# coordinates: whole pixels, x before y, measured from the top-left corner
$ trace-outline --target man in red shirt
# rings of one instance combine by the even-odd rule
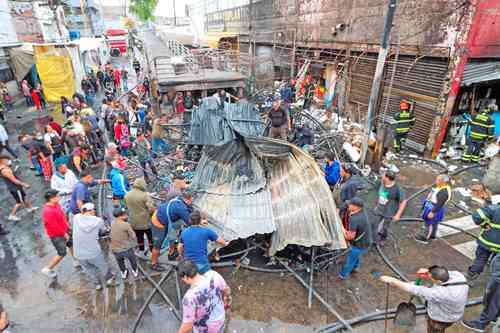
[[[51,278],[55,278],[57,274],[53,269],[57,266],[62,259],[67,255],[67,246],[72,254],[71,232],[64,211],[59,203],[60,199],[58,191],[50,189],[45,194],[45,199],[47,203],[44,205],[41,216],[43,224],[47,234],[56,250],[57,254],[51,260],[47,266],[43,268],[41,272]]]
[[[49,121],[48,125],[57,132],[57,133],[60,137],[62,134],[62,127],[52,118],[54,117],[49,117]]]

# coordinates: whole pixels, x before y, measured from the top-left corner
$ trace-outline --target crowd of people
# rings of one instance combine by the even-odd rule
[[[231,304],[230,289],[220,274],[211,269],[207,244],[212,241],[224,247],[228,243],[209,227],[206,216],[193,208],[193,195],[182,173],[175,171],[167,196],[158,204],[148,191],[148,184],[158,179],[157,160],[163,156],[176,153],[176,149],[166,125],[170,122],[182,123],[195,104],[192,93],[171,92],[160,99],[134,60],[134,70],[141,79],[136,88],[128,92],[128,70],[107,64],[96,72],[91,72],[80,81],[83,94],[75,93],[71,98],[61,97],[61,109],[65,119],[61,124],[50,117],[43,132],[21,133],[18,138],[36,175],[43,177],[46,187],[41,217],[46,233],[56,253],[40,271],[49,278],[56,278],[57,265],[69,254],[76,269],[81,267],[96,290],[115,287],[119,280],[127,281],[140,275],[138,259],[150,261],[150,270],[160,272],[167,270],[160,262],[161,253],[166,253],[169,260],[177,260],[180,277],[189,287],[183,301],[183,320],[179,332],[220,332],[224,326],[225,309]],[[479,319],[462,322],[469,328],[481,332],[498,317],[500,310],[500,256],[495,256],[500,250],[500,209],[498,205],[489,205],[476,211],[471,218],[481,229],[475,259],[465,275],[436,265],[416,272],[427,285],[409,283],[387,276],[380,277],[383,282],[425,299],[428,303],[428,332],[441,332],[463,317],[469,289],[468,282],[478,278],[490,259],[492,272],[485,293],[484,309]],[[362,259],[372,245],[383,247],[392,225],[400,221],[407,204],[407,200],[394,172],[386,170],[377,185],[377,203],[371,210],[359,194],[364,185],[356,175],[356,167],[351,164],[342,164],[331,154],[327,154],[323,166],[326,182],[333,191],[345,238],[350,244],[350,250],[338,274],[339,281],[348,279],[361,268]],[[270,136],[275,139],[290,140],[303,148],[313,144],[313,132],[299,124],[290,138],[292,124],[289,109],[295,95],[293,83],[285,83],[280,90],[280,96],[269,104]],[[25,207],[30,214],[39,208],[32,206],[26,192],[31,186],[20,177],[16,163],[19,157],[9,144],[9,135],[0,124],[0,175],[16,202],[9,214],[8,221],[19,221],[18,210]],[[439,225],[445,215],[445,205],[450,200],[452,180],[446,173],[437,177],[422,206],[423,230],[414,236],[416,241],[427,245],[436,239]],[[97,204],[90,188],[109,183],[112,193],[111,216],[97,214]],[[22,89],[27,103],[43,110],[41,87],[32,88],[23,80]],[[131,182],[126,169],[136,159],[143,175]],[[108,170],[105,179],[94,179],[93,170],[104,162]],[[110,239],[110,252],[106,253],[99,242],[105,237]],[[9,322],[0,304],[0,329]],[[218,91],[215,96],[223,106],[225,91]],[[404,142],[406,132],[400,131],[396,146]],[[106,257],[113,256],[118,268],[117,273]],[[99,103],[95,100],[100,90],[104,97]],[[0,236],[9,232],[0,224]],[[375,217],[375,223],[369,221],[368,212]]]
[[[190,93],[174,95],[158,101],[151,92],[149,81],[140,68],[134,67],[140,83],[128,92],[128,70],[115,68],[108,63],[96,72],[91,72],[80,81],[83,94],[76,93],[70,98],[61,96],[62,123],[49,118],[43,132],[21,133],[18,138],[36,175],[42,177],[47,188],[44,195],[45,202],[41,214],[43,225],[56,253],[40,271],[51,279],[57,278],[56,267],[69,254],[75,268],[81,268],[97,290],[115,286],[119,280],[100,243],[100,239],[110,238],[110,254],[115,258],[122,281],[140,276],[137,258],[151,261],[151,271],[163,272],[166,268],[158,262],[161,252],[168,252],[168,259],[178,261],[180,277],[190,287],[182,302],[184,318],[179,332],[201,331],[219,332],[224,323],[225,309],[228,305],[229,289],[221,276],[210,268],[207,245],[211,241],[226,245],[225,241],[209,228],[206,218],[192,208],[192,195],[181,172],[175,173],[165,201],[157,204],[147,191],[148,183],[158,179],[157,162],[160,157],[177,152],[164,125],[175,119],[182,121],[185,112],[194,107],[194,100]],[[16,202],[7,219],[19,222],[18,210],[24,206],[30,214],[39,208],[32,206],[25,191],[31,186],[19,176],[17,163],[19,156],[9,145],[9,135],[0,124],[0,150],[6,150],[11,156],[0,153],[0,174]],[[92,186],[109,183],[112,191],[112,217],[96,214],[96,200],[92,193]],[[132,158],[136,159],[144,175],[130,185],[126,168],[135,162]],[[93,173],[104,162],[109,170],[104,179],[95,179]],[[37,103],[31,94],[25,95],[27,104]],[[95,100],[100,90],[104,96],[100,104]],[[209,296],[201,301],[196,295],[201,292]],[[0,224],[0,236],[9,232]],[[29,88],[28,83],[23,81],[23,92]]]

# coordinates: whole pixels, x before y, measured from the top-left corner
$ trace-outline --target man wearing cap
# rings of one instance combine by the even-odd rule
[[[359,180],[353,177],[353,166],[348,163],[344,163],[340,168],[340,175],[342,182],[340,189],[338,207],[338,211],[343,221],[344,227],[347,227],[348,223],[349,213],[347,207],[347,202],[356,196],[357,192],[362,186]]]
[[[151,261],[152,261],[152,269],[158,271],[162,271],[165,269],[158,264],[158,258],[164,241],[168,242],[169,248],[168,256],[173,256],[175,252],[175,241],[183,225],[190,225],[190,215],[192,211],[191,207],[193,199],[192,192],[186,191],[179,197],[177,197],[167,202],[162,203],[153,216],[151,228],[153,236],[153,249]]]
[[[89,170],[84,170],[81,175],[80,181],[75,185],[74,189],[72,195],[71,193],[70,208],[72,214],[78,214],[82,206],[86,203],[91,202],[91,196],[89,188],[98,184],[110,183],[110,181],[106,179],[102,179],[94,180],[93,176],[91,175]]]
[[[349,216],[349,224],[348,228],[343,228],[345,239],[351,242],[351,250],[348,255],[345,263],[339,274],[339,278],[343,280],[347,279],[354,272],[360,267],[362,257],[368,250],[372,242],[372,233],[370,227],[364,208],[364,201],[358,197],[353,197],[351,200],[347,201],[348,212]]]
[[[403,99],[400,103],[400,111],[394,115],[395,126],[394,131],[394,149],[398,154],[400,151],[402,146],[406,140],[408,134],[411,129],[415,124],[415,117],[410,107],[410,103]]]
[[[287,133],[291,128],[291,121],[287,111],[282,107],[281,108],[279,99],[274,100],[271,108],[268,113],[268,117],[270,120],[271,126],[269,134],[270,138],[276,138],[284,140],[287,140]]]
[[[50,239],[57,253],[51,260],[48,265],[41,270],[42,273],[53,278],[57,275],[54,269],[67,254],[66,248],[68,248],[72,254],[72,248],[71,233],[67,219],[63,210],[59,203],[60,199],[58,191],[52,189],[45,192],[45,197],[46,203],[42,210],[41,218],[47,235]],[[74,262],[75,267],[80,266],[76,259]]]
[[[102,290],[102,283],[100,278],[103,274],[106,286],[112,286],[114,283],[114,275],[104,258],[99,242],[99,230],[104,228],[104,224],[102,218],[96,216],[94,204],[87,202],[81,206],[81,213],[76,214],[73,219],[73,234],[74,254],[76,258],[80,260],[81,265],[84,271],[95,285],[96,290]]]
[[[50,188],[58,192],[61,199],[60,203],[65,212],[67,213],[70,211],[70,207],[71,195],[75,187],[78,182],[77,178],[73,171],[69,169],[64,161],[60,158],[55,161],[56,169],[51,178]]]

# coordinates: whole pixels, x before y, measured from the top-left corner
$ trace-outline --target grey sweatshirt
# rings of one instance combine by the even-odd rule
[[[76,214],[73,219],[73,239],[74,253],[75,257],[81,260],[96,258],[101,252],[101,248],[98,239],[99,230],[103,227],[103,221],[100,217],[92,216],[87,216],[80,214]]]

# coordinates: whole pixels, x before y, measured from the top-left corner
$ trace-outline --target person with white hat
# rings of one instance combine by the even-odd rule
[[[102,250],[99,243],[99,230],[104,228],[103,219],[95,215],[95,207],[93,203],[87,202],[81,206],[81,213],[76,214],[73,219],[73,241],[74,255],[79,261],[84,271],[95,285],[96,290],[102,290],[101,276],[104,275],[105,284],[108,286],[113,286],[115,281],[115,276],[104,258]]]

